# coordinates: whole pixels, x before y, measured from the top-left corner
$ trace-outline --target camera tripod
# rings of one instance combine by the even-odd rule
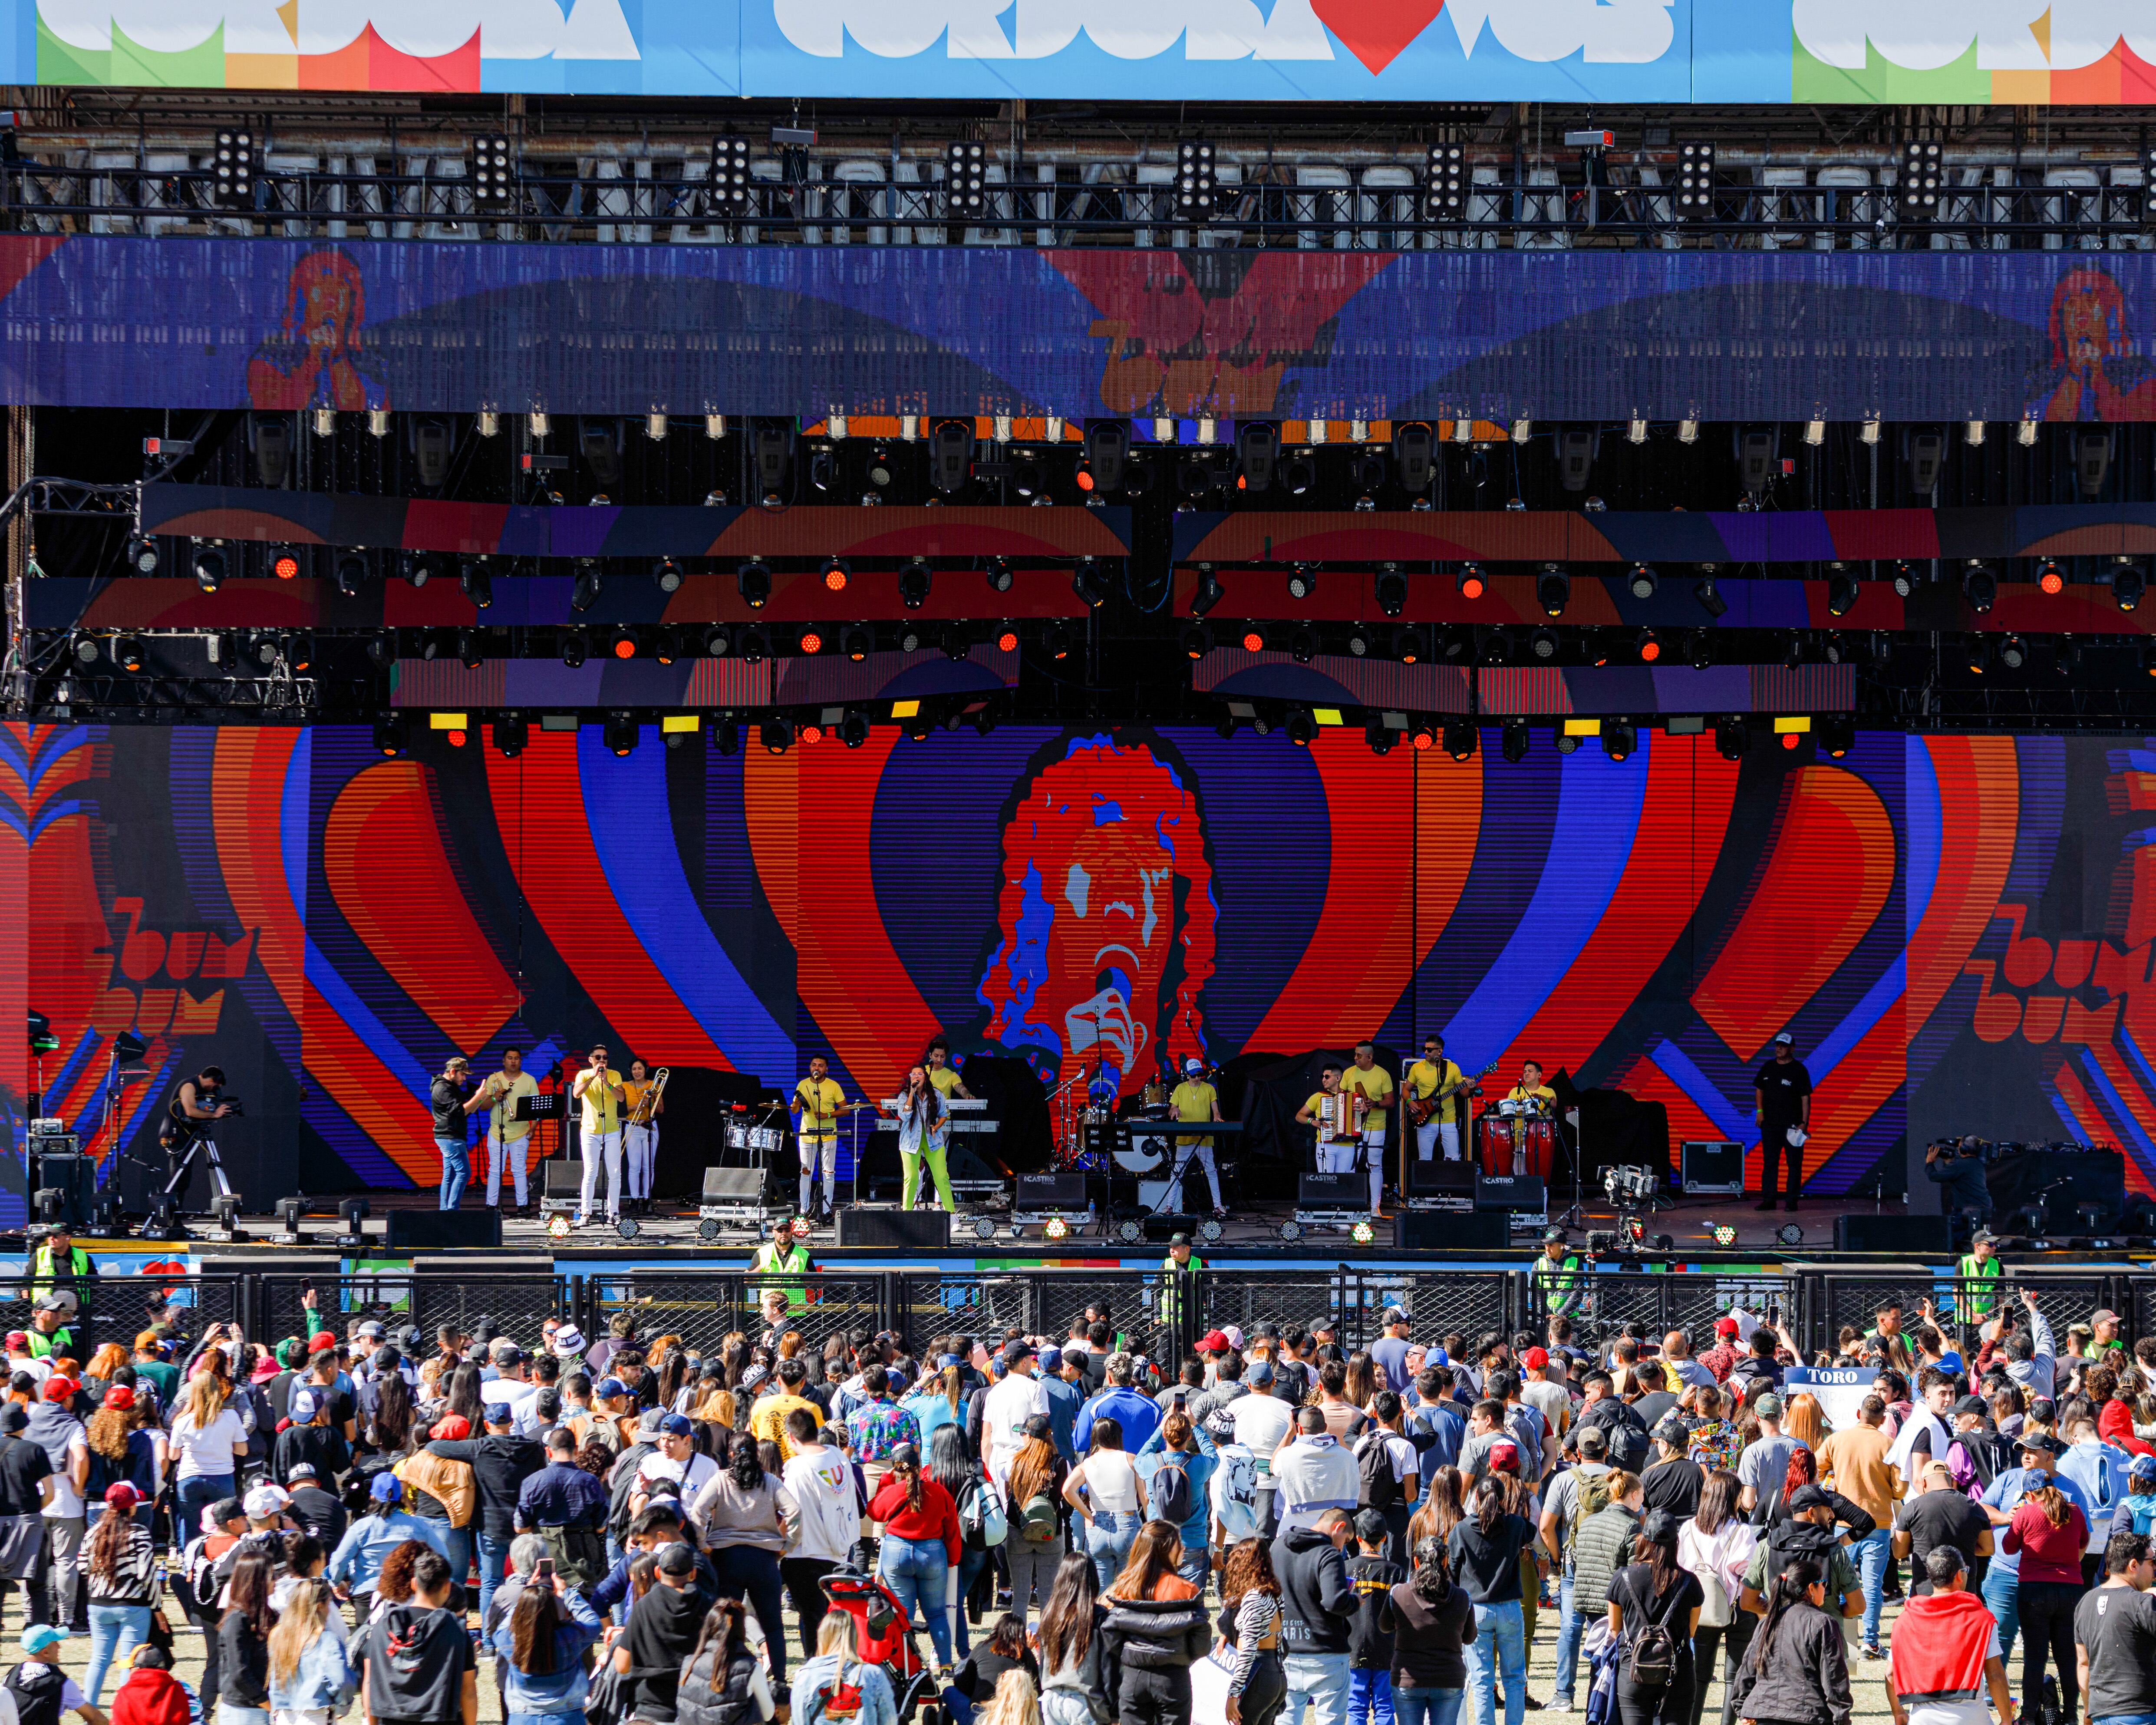
[[[198,1216],[214,1214],[219,1201],[235,1198],[213,1136],[206,1124],[187,1131],[184,1140],[177,1140],[167,1149],[165,1169],[141,1157],[130,1157],[136,1164],[163,1176],[163,1183],[153,1199],[141,1233],[144,1238],[162,1239],[184,1237],[180,1219],[191,1213]],[[179,1199],[198,1158],[203,1160],[212,1189],[212,1209],[188,1212]]]

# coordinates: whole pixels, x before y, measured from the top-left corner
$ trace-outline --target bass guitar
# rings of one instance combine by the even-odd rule
[[[1501,1055],[1471,1078],[1463,1074],[1456,1082],[1442,1086],[1426,1097],[1410,1098],[1407,1104],[1407,1112],[1411,1123],[1418,1127],[1429,1122],[1444,1101],[1456,1094],[1472,1091],[1497,1065]]]

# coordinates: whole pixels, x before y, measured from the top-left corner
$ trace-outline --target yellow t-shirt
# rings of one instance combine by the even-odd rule
[[[644,1096],[651,1086],[651,1081],[625,1081],[624,1086],[624,1110],[625,1117],[633,1117]]]
[[[1371,1105],[1363,1117],[1363,1127],[1368,1131],[1383,1131],[1387,1125],[1387,1114],[1382,1103],[1389,1101],[1394,1091],[1392,1078],[1383,1068],[1373,1065],[1367,1072],[1351,1065],[1342,1076],[1342,1091],[1358,1093],[1369,1099]]]
[[[499,1098],[490,1110],[491,1131],[505,1142],[515,1142],[528,1136],[534,1122],[511,1118],[516,1100],[537,1094],[538,1087],[536,1079],[528,1072],[521,1071],[500,1089]]]
[[[788,1414],[797,1408],[806,1409],[822,1421],[824,1411],[814,1401],[781,1390],[757,1400],[751,1413],[750,1425],[752,1435],[759,1440],[772,1440],[778,1445],[783,1461],[790,1461],[794,1454],[793,1444],[784,1423]]]
[[[1460,1068],[1447,1058],[1434,1064],[1427,1060],[1418,1060],[1407,1069],[1404,1081],[1418,1099],[1427,1098],[1448,1084],[1456,1084],[1463,1076]],[[1457,1091],[1438,1104],[1435,1119],[1449,1124],[1456,1122]]]
[[[947,1065],[929,1070],[927,1073],[928,1080],[947,1102],[961,1086],[963,1081],[960,1074],[953,1068]]]
[[[1331,1134],[1322,1110],[1328,1099],[1327,1094],[1322,1091],[1311,1094],[1303,1107],[1312,1114],[1313,1124],[1317,1127],[1322,1140]]]
[[[837,1081],[827,1077],[819,1082],[813,1078],[803,1078],[797,1086],[796,1095],[801,1104],[801,1134],[819,1139],[836,1136],[835,1115],[844,1097],[842,1088]],[[812,1114],[823,1117],[812,1122]]]
[[[619,1129],[619,1097],[614,1087],[623,1083],[620,1073],[608,1067],[602,1076],[595,1076],[582,1096],[582,1130],[586,1133],[607,1134]]]
[[[1542,1104],[1544,1113],[1554,1116],[1556,1098],[1553,1090],[1545,1086],[1529,1091],[1523,1086],[1516,1085],[1508,1091],[1507,1100],[1517,1101],[1532,1100]]]
[[[1176,1120],[1188,1122],[1204,1122],[1213,1120],[1218,1099],[1216,1089],[1209,1083],[1186,1080],[1176,1086],[1170,1097]],[[1209,1136],[1189,1141],[1195,1147],[1209,1147],[1214,1141]]]

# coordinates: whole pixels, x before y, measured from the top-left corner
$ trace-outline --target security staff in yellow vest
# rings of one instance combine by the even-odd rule
[[[775,1224],[771,1237],[755,1250],[751,1266],[751,1276],[768,1273],[784,1276],[786,1280],[762,1285],[756,1292],[760,1305],[775,1293],[783,1297],[788,1312],[800,1312],[810,1302],[808,1293],[799,1278],[814,1272],[815,1266],[805,1245],[796,1237],[794,1219],[783,1218]]]
[[[1160,1323],[1173,1326],[1185,1311],[1195,1312],[1195,1286],[1197,1275],[1206,1267],[1204,1260],[1194,1255],[1188,1235],[1178,1232],[1172,1236],[1169,1253],[1163,1260],[1158,1311]]]
[[[23,1292],[38,1307],[32,1316],[31,1352],[38,1357],[69,1352],[73,1337],[65,1321],[73,1317],[98,1274],[89,1252],[74,1245],[65,1224],[53,1225],[32,1250],[28,1260],[29,1277]]]
[[[1972,1237],[1970,1251],[1958,1261],[1958,1297],[1955,1316],[1958,1322],[1966,1324],[1980,1323],[1989,1317],[1999,1301],[2004,1284],[2004,1267],[1995,1253],[1995,1236],[1987,1230],[1979,1229]]]

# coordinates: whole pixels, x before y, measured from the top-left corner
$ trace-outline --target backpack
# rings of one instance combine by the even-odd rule
[[[1980,1498],[1989,1481],[1979,1478],[1979,1468],[1969,1446],[1958,1437],[1950,1444],[1945,1458],[1954,1488],[1974,1499]]]
[[[1059,1532],[1060,1522],[1055,1502],[1045,1490],[1030,1496],[1020,1507],[1019,1535],[1029,1544],[1044,1545],[1053,1540]]]
[[[1573,1544],[1579,1525],[1586,1518],[1608,1507],[1612,1501],[1609,1482],[1613,1474],[1609,1471],[1598,1475],[1589,1475],[1577,1466],[1568,1471],[1574,1486],[1574,1499],[1566,1529],[1566,1543],[1568,1548]]]
[[[59,1668],[35,1661],[18,1664],[7,1676],[4,1687],[13,1702],[19,1725],[60,1725],[62,1715],[61,1702],[66,1678]]]
[[[1218,1451],[1214,1484],[1214,1508],[1226,1541],[1229,1545],[1255,1536],[1257,1530],[1257,1467],[1255,1457],[1247,1445],[1235,1444],[1221,1446]]]
[[[1196,1509],[1188,1471],[1177,1452],[1168,1452],[1152,1476],[1148,1491],[1148,1507],[1151,1517],[1180,1528],[1190,1520]]]
[[[1629,1651],[1628,1675],[1634,1687],[1653,1690],[1666,1689],[1672,1681],[1679,1660],[1679,1647],[1675,1635],[1666,1624],[1656,1620],[1650,1598],[1645,1625],[1632,1640]],[[1673,1599],[1681,1589],[1671,1588],[1671,1596]]]
[[[1008,1534],[1008,1522],[1001,1495],[993,1484],[984,1480],[975,1480],[958,1507],[958,1521],[965,1546],[971,1550],[984,1550],[1002,1544]]]
[[[1614,1469],[1637,1474],[1644,1472],[1650,1457],[1650,1446],[1647,1435],[1635,1425],[1620,1420],[1604,1427],[1608,1445],[1608,1463]]]
[[[1356,1445],[1353,1452],[1359,1475],[1358,1507],[1383,1512],[1400,1501],[1401,1493],[1391,1463],[1389,1446],[1383,1431],[1373,1431]]]

